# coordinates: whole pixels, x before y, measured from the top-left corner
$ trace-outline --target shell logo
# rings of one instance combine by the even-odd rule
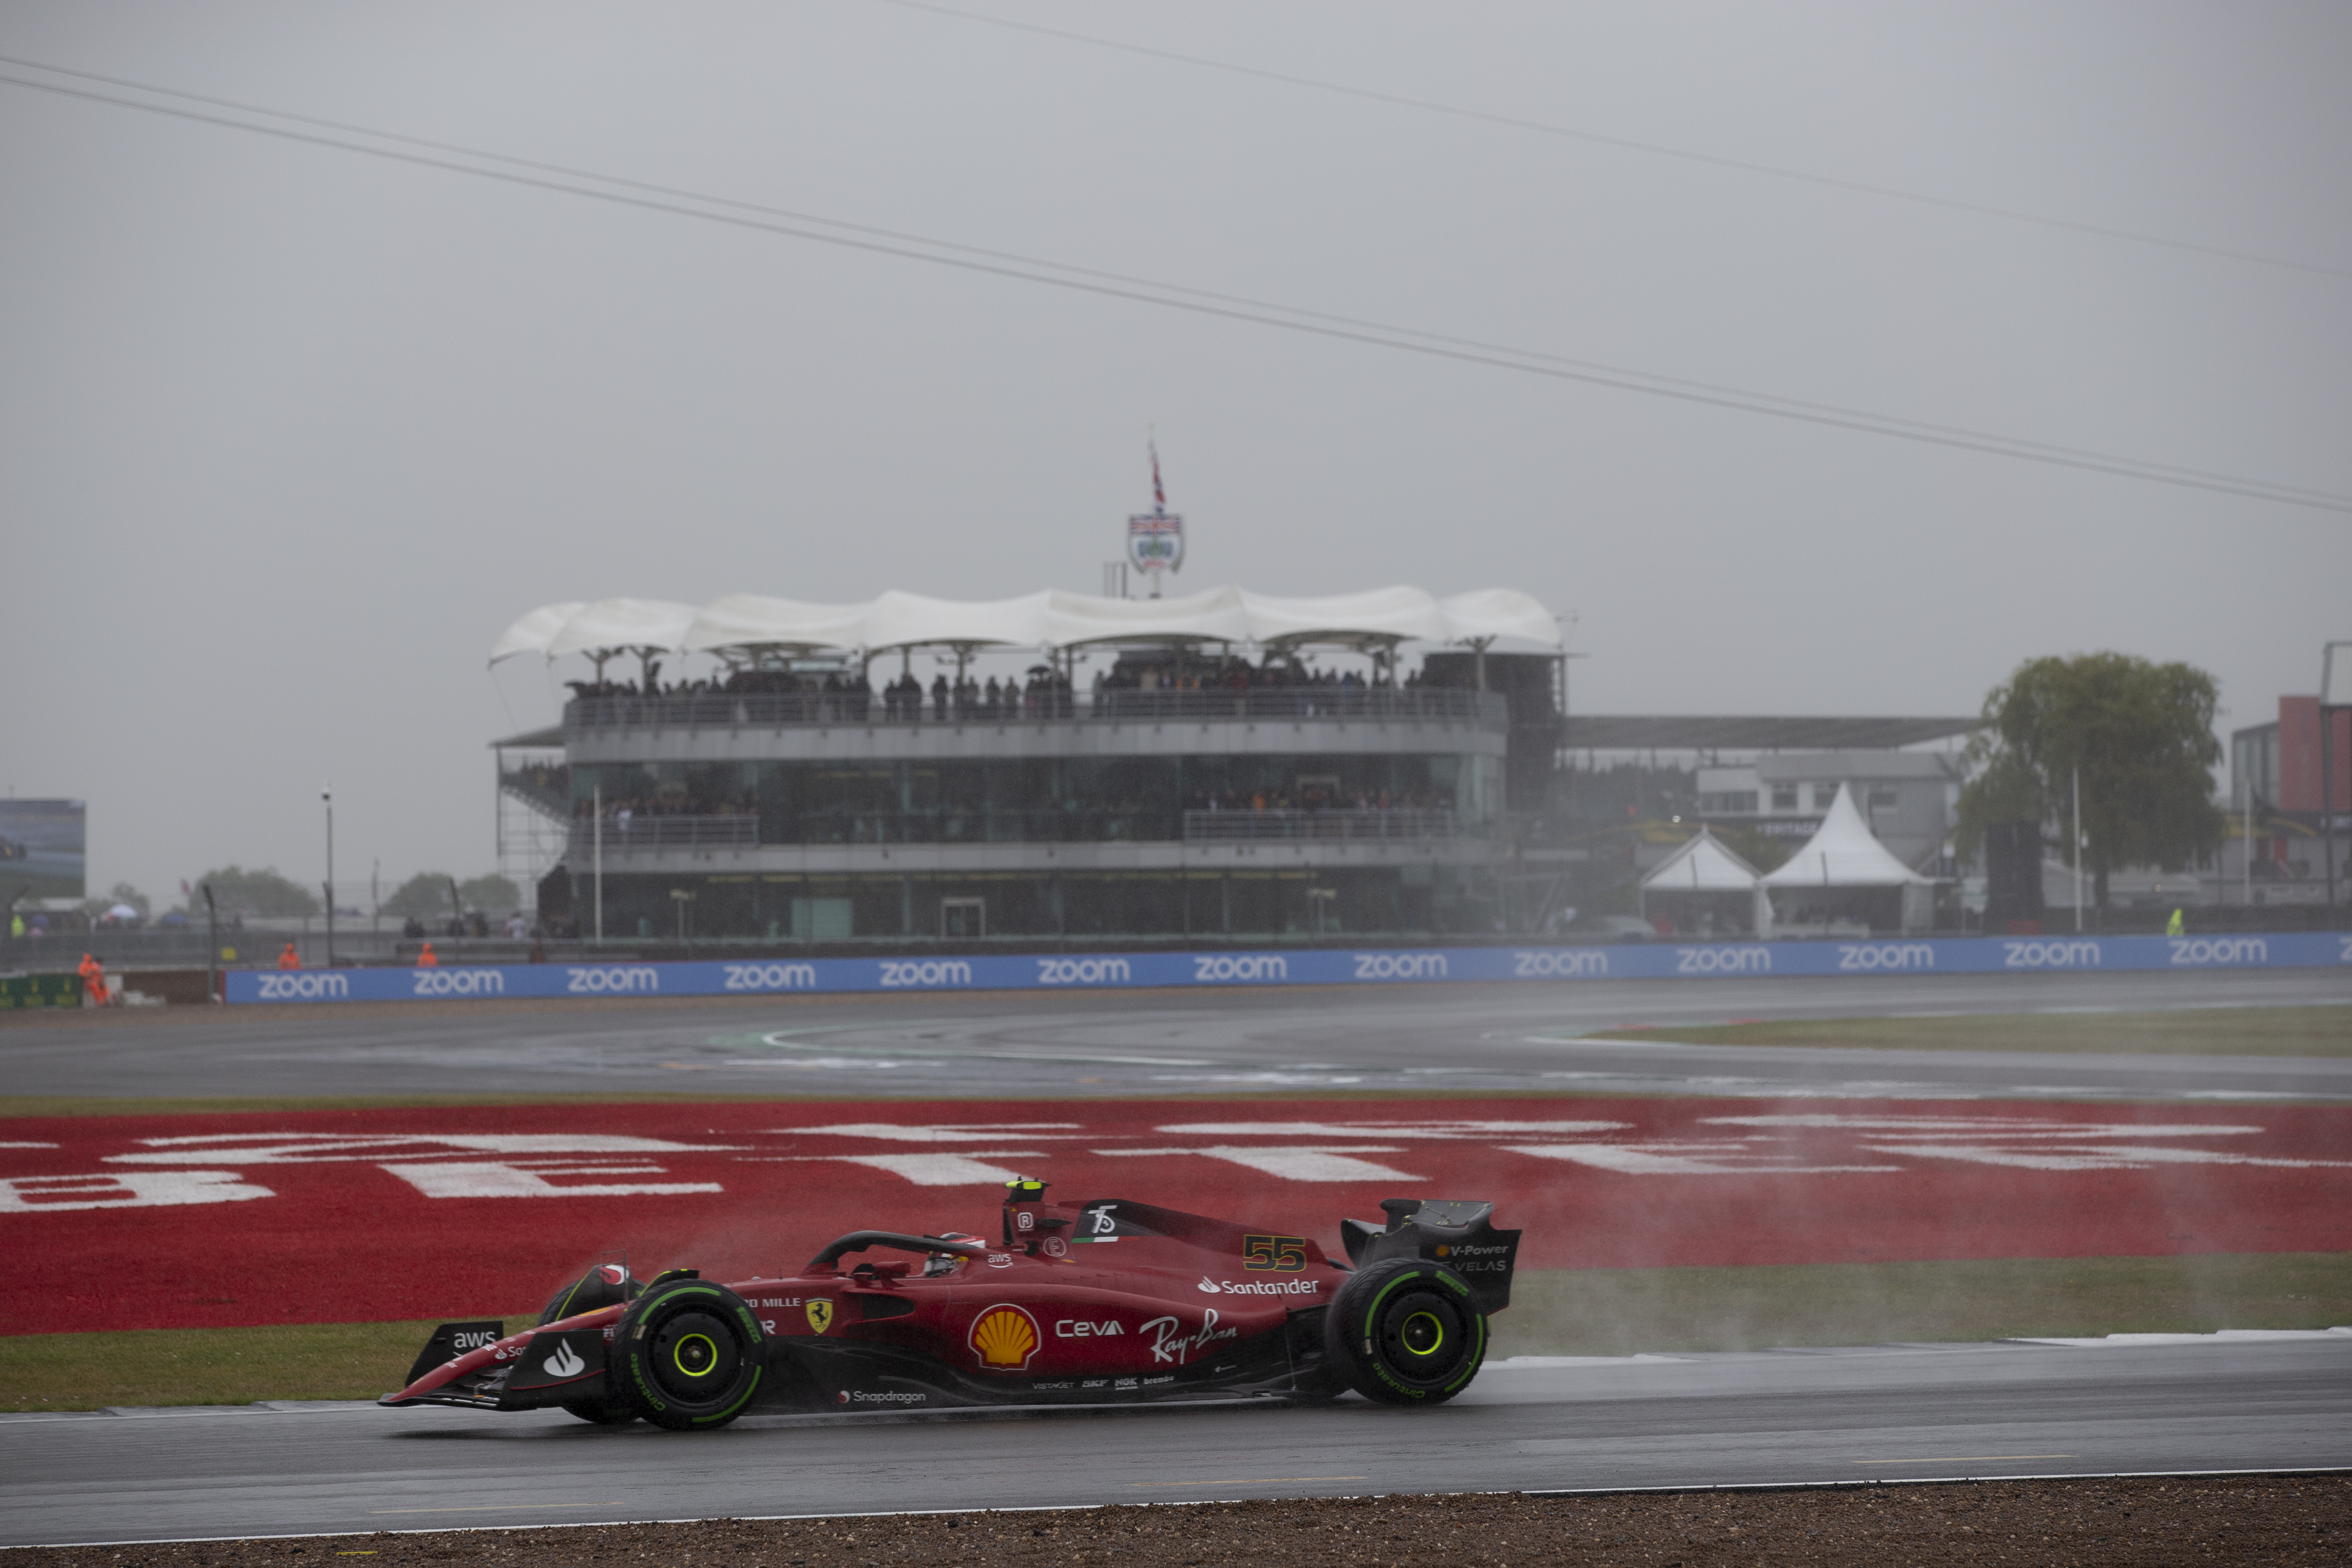
[[[968,1341],[983,1368],[1024,1371],[1043,1340],[1034,1319],[1024,1309],[1008,1303],[989,1307],[975,1319]]]

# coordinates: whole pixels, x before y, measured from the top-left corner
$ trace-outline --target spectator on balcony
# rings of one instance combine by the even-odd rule
[[[935,721],[943,722],[947,720],[950,702],[950,689],[945,674],[936,675],[930,689],[930,694]]]

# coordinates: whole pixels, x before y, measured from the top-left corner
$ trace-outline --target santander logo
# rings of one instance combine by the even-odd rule
[[[1205,1276],[1200,1281],[1196,1288],[1201,1292],[1213,1295],[1222,1294],[1221,1285],[1216,1281]]]
[[[544,1371],[556,1378],[572,1378],[585,1372],[585,1363],[568,1343],[559,1343],[556,1352],[544,1363]]]

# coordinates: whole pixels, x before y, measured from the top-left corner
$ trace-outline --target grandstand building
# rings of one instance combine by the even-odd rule
[[[547,606],[520,620],[492,653],[584,660],[559,727],[499,742],[502,848],[539,882],[541,922],[614,942],[733,939],[764,942],[1225,940],[1492,931],[1509,903],[1515,814],[1539,808],[1560,737],[1559,632],[1541,605],[1510,590],[1435,598],[1412,588],[1318,600],[1220,591],[1148,602],[1056,593],[978,605],[891,594],[862,605],[820,605],[736,595],[703,608],[627,600]],[[662,679],[693,660],[694,679]]]

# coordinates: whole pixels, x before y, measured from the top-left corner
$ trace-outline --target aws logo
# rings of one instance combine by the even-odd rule
[[[975,1319],[967,1342],[984,1369],[1014,1371],[1024,1370],[1043,1341],[1037,1323],[1028,1311],[1015,1305],[1002,1304],[987,1309]]]

